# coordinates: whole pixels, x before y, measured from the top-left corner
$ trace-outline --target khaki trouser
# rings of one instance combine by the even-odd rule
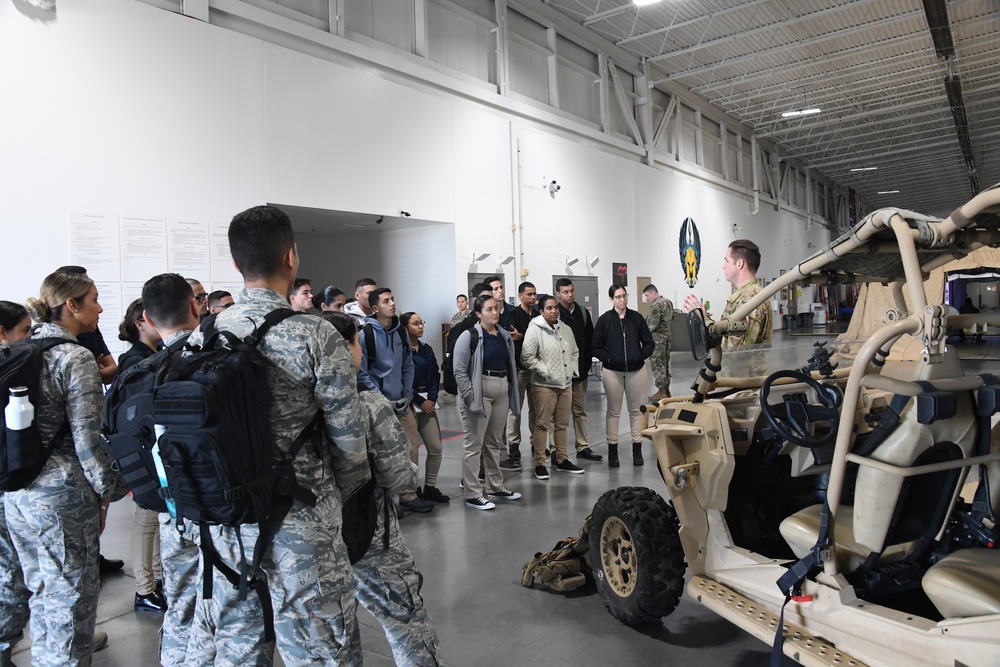
[[[427,454],[425,468],[425,486],[436,486],[438,474],[441,467],[443,448],[439,423],[436,414],[420,413],[415,415],[417,429],[423,441]],[[415,464],[419,464],[419,447],[411,449],[411,459]]]
[[[157,512],[145,509],[136,504],[132,531],[131,550],[136,588],[138,595],[149,595],[155,591],[155,579],[163,580],[161,565],[159,525],[159,516]]]
[[[520,369],[518,373],[519,402],[521,407],[520,413],[516,416],[512,413],[508,414],[506,430],[509,453],[512,458],[518,458],[521,439],[521,414],[524,414],[525,401],[527,397],[529,433],[533,433],[537,413],[532,393],[531,374],[530,370]]]
[[[402,415],[397,415],[398,420],[403,429],[406,434],[410,444],[410,459],[416,463],[419,459],[419,439],[417,423],[414,413],[411,409],[406,409]],[[400,491],[399,498],[401,502],[409,502],[416,498],[416,487],[409,487]]]
[[[571,385],[572,389],[572,413],[575,436],[575,447],[577,452],[590,447],[587,425],[587,417],[585,408],[587,385],[589,381],[585,380],[575,382]]]
[[[609,445],[617,445],[619,440],[619,425],[623,396],[628,406],[632,443],[641,443],[641,414],[639,410],[643,400],[647,383],[647,378],[645,366],[634,372],[620,372],[611,370],[605,367],[602,371],[602,381],[607,399],[606,432],[607,441]]]
[[[567,433],[568,424],[572,403],[572,386],[561,389],[539,386],[532,386],[532,393],[537,412],[533,428],[533,447],[535,466],[546,466],[545,449],[549,427],[553,427],[553,441],[556,454],[556,462],[560,463],[568,458]]]
[[[470,499],[485,496],[482,485],[478,478],[481,460],[485,473],[487,490],[494,492],[502,490],[504,481],[502,472],[499,466],[500,456],[504,449],[504,430],[509,406],[508,381],[506,377],[500,378],[489,376],[481,376],[485,417],[481,417],[469,411],[462,400],[458,401],[464,432],[463,478],[465,499]]]

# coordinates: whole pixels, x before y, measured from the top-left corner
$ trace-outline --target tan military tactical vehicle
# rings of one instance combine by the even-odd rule
[[[982,247],[1000,246],[1000,186],[983,192],[942,221],[895,208],[876,211],[823,250],[795,266],[728,319],[706,324],[697,312],[688,320],[695,351],[706,359],[691,397],[663,400],[649,411],[647,429],[670,500],[647,488],[622,488],[609,491],[596,503],[590,526],[590,559],[598,589],[611,614],[627,624],[657,620],[673,612],[686,586],[688,596],[802,664],[1000,667],[1000,552],[994,510],[1000,511],[1000,431],[992,428],[1000,408],[1000,363],[995,375],[967,373],[947,335],[956,330],[1000,326],[1000,312],[959,315],[939,297],[928,302],[927,274]],[[796,281],[825,284],[857,282],[886,286],[883,312],[862,314],[878,324],[852,351],[819,349],[806,370],[787,370],[756,378],[726,378],[727,360],[720,347],[721,334],[740,330],[742,317]],[[893,345],[906,342],[917,352],[908,360],[894,361]]]

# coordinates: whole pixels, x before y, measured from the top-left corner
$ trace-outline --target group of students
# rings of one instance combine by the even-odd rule
[[[355,608],[359,600],[383,625],[397,664],[440,665],[437,636],[419,594],[423,580],[403,540],[395,512],[379,511],[376,535],[367,551],[352,565],[342,533],[342,503],[374,480],[382,510],[401,489],[416,486],[416,467],[409,458],[409,440],[394,418],[389,400],[356,384],[362,354],[355,320],[335,311],[321,316],[295,314],[271,326],[257,347],[267,360],[268,416],[275,447],[292,459],[295,480],[315,496],[315,505],[295,501],[259,563],[273,609],[273,636],[265,633],[265,606],[253,591],[246,597],[217,572],[208,596],[198,547],[207,534],[225,565],[238,570],[243,559],[253,560],[257,525],[200,527],[164,511],[156,516],[162,559],[162,591],[166,608],[161,634],[160,661],[166,665],[271,665],[276,648],[286,664],[354,665],[363,662]],[[36,417],[42,441],[54,444],[42,472],[22,489],[2,493],[0,539],[0,665],[11,665],[11,651],[29,620],[24,603],[29,603],[33,665],[88,665],[95,642],[108,641],[95,633],[98,587],[98,541],[109,503],[123,498],[129,490],[100,440],[104,391],[94,355],[75,343],[82,333],[95,331],[101,311],[96,285],[86,275],[57,271],[44,278],[39,297],[28,300],[22,317],[8,318],[6,303],[0,310],[0,342],[7,345],[31,333],[30,319],[38,323],[34,339],[54,337],[68,341],[44,352]],[[230,249],[246,285],[231,305],[214,316],[212,326],[244,340],[274,311],[288,307],[300,262],[289,218],[278,208],[262,205],[235,215],[229,229]],[[122,330],[151,351],[186,341],[182,356],[206,343],[199,323],[202,301],[177,273],[152,277],[143,287],[141,317],[130,308]],[[292,457],[293,442],[311,423],[320,423],[321,439]],[[120,361],[141,361],[145,352],[135,346]]]
[[[487,511],[496,508],[495,500],[518,500],[522,494],[504,487],[503,470],[519,469],[520,415],[525,397],[528,401],[534,472],[536,479],[549,480],[547,441],[552,440],[551,465],[555,471],[583,475],[584,469],[569,459],[568,429],[571,413],[581,411],[591,354],[602,362],[602,380],[607,398],[606,430],[609,447],[609,466],[619,467],[618,432],[623,396],[628,407],[634,464],[642,466],[640,412],[647,380],[644,361],[651,356],[656,345],[643,316],[627,307],[628,293],[623,285],[613,284],[608,292],[613,307],[593,324],[586,309],[574,307],[572,282],[562,278],[556,286],[567,294],[568,310],[555,295],[538,295],[534,284],[523,281],[518,289],[521,306],[511,307],[504,303],[501,277],[493,276],[474,287],[472,312],[461,318],[464,295],[458,297],[459,310],[448,335],[454,344],[453,365],[464,432],[463,480],[466,506]],[[578,459],[601,460],[588,446],[585,419],[575,419]],[[510,439],[510,459],[501,461]]]

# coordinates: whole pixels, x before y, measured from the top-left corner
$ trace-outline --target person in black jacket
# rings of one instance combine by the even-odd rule
[[[619,423],[623,394],[627,402],[633,446],[633,461],[636,466],[643,465],[641,444],[639,408],[648,382],[644,362],[654,352],[655,344],[644,317],[636,311],[627,308],[628,295],[625,286],[615,283],[608,290],[614,307],[602,315],[595,324],[592,342],[593,355],[603,363],[602,381],[607,399],[606,432],[609,449],[609,467],[619,467],[618,453]]]
[[[587,384],[592,365],[592,338],[594,330],[594,324],[587,309],[575,303],[575,289],[572,281],[567,278],[561,278],[555,282],[556,295],[559,301],[560,320],[569,326],[572,331],[579,352],[578,373],[572,384],[572,412],[577,460],[601,461],[604,457],[590,449],[585,405]]]

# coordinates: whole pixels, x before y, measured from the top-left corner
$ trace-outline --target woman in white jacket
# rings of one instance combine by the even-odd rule
[[[568,459],[567,442],[567,430],[572,404],[572,379],[578,375],[578,351],[572,331],[560,321],[558,300],[552,295],[542,295],[537,299],[541,315],[532,319],[525,335],[521,356],[521,363],[531,371],[532,397],[536,407],[536,421],[532,426],[532,440],[535,462],[535,477],[541,480],[550,479],[544,452],[549,424],[554,426],[555,470],[581,475],[585,471]]]

